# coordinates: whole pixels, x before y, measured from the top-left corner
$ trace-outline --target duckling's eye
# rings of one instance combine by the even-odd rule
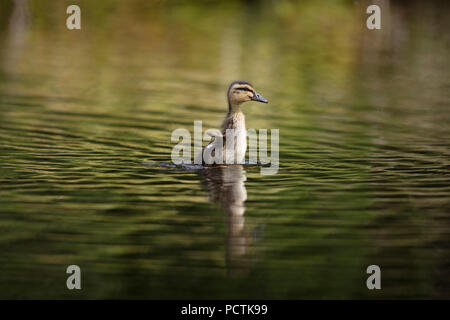
[[[254,93],[254,91],[246,87],[238,87],[240,88],[236,88],[236,90],[241,90],[250,92]]]

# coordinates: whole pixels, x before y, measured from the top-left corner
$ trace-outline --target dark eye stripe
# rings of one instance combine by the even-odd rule
[[[241,90],[248,91],[253,93],[253,90],[250,89],[246,87],[238,87],[233,89],[237,90]]]

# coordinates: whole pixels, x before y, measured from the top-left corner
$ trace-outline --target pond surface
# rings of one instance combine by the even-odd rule
[[[65,1],[7,1],[0,11],[0,298],[336,298],[450,298],[449,249],[450,65],[448,3],[412,2],[405,4],[382,2],[383,26],[379,31],[365,29],[365,4],[349,1],[307,2],[229,1],[225,3],[157,1],[80,1],[83,29],[70,31],[65,28]],[[227,109],[225,93],[228,83],[236,79],[248,80],[271,102],[267,105],[249,102],[244,108],[248,128],[280,129],[280,168],[276,175],[261,175],[258,165],[203,170],[171,166],[172,130],[184,127],[192,132],[194,120],[203,120],[203,129],[219,127]],[[82,291],[66,290],[67,265],[80,265],[82,272]],[[382,290],[366,289],[366,267],[378,264],[382,273]]]

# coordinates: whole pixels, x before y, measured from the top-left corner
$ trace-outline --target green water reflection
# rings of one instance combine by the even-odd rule
[[[65,9],[72,1],[3,1],[0,12],[0,298],[449,298],[449,119],[449,27],[448,3],[382,1],[383,29],[369,32],[365,26],[367,2],[339,1],[197,1],[78,1],[82,11],[82,30],[67,31]],[[193,130],[193,120],[202,120],[204,129],[219,126],[226,110],[225,89],[233,79],[248,79],[271,103],[267,105],[252,103],[245,107],[248,128],[280,128],[280,169],[277,175],[262,176],[254,165],[202,171],[169,167],[172,130],[182,127]],[[66,290],[66,266],[77,263],[82,269],[82,291]],[[382,268],[382,291],[366,290],[366,268],[373,263]]]

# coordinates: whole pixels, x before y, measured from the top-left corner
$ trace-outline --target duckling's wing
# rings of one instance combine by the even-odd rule
[[[219,138],[218,140],[216,135],[211,135],[212,139],[211,140],[202,150],[202,154],[203,164],[210,164],[214,162],[215,163],[214,159],[216,155],[216,148],[218,148],[217,144],[221,144]],[[224,146],[225,140],[225,136],[218,131],[219,137],[222,138],[222,146]]]
[[[216,137],[214,136],[212,136],[212,138],[210,142],[202,149],[202,160],[203,164],[207,164],[213,162],[211,161],[215,156],[215,144]],[[204,158],[207,157],[208,157],[208,159]]]

